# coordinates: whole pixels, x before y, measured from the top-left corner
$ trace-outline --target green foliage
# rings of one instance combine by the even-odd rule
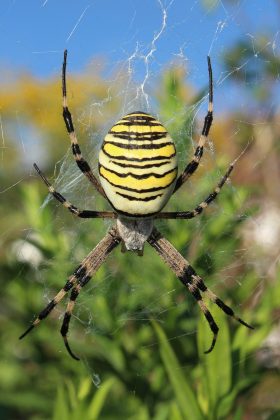
[[[174,392],[176,403],[183,418],[192,420],[193,419],[202,419],[202,414],[194,393],[192,389],[192,384],[184,374],[168,341],[163,331],[155,321],[153,323],[159,342],[160,355],[168,376],[169,380]]]
[[[112,387],[116,385],[116,381],[113,377],[104,382],[97,390],[97,388],[93,389],[93,385],[90,378],[86,378],[82,380],[78,389],[76,390],[71,381],[66,385],[67,393],[64,386],[60,386],[57,391],[57,395],[53,415],[53,420],[77,420],[83,418],[90,420],[94,420],[98,418],[103,407],[108,397]]]
[[[93,289],[84,290],[76,309],[79,321],[73,320],[70,338],[74,350],[80,354],[85,363],[77,363],[68,356],[59,337],[59,312],[57,311],[14,348],[15,352],[8,357],[9,362],[1,368],[1,381],[5,388],[2,394],[2,404],[9,413],[25,412],[31,418],[44,418],[44,412],[55,419],[98,418],[112,418],[111,413],[115,413],[116,418],[146,419],[191,418],[205,419],[224,418],[233,411],[236,398],[255,383],[257,374],[248,355],[255,351],[271,328],[271,311],[276,307],[279,291],[269,289],[264,293],[257,317],[252,318],[251,310],[241,312],[244,318],[258,327],[255,332],[249,332],[243,327],[230,322],[230,333],[227,319],[218,309],[211,306],[211,310],[221,329],[215,349],[209,356],[202,353],[211,343],[211,334],[204,318],[199,321],[199,311],[186,292],[154,253],[152,249],[146,248],[144,258],[116,251],[109,261],[101,268],[93,282]],[[62,222],[53,216],[53,202],[41,211],[39,207],[43,197],[35,184],[24,185],[21,194],[25,216],[36,234],[27,236],[24,240],[40,251],[42,260],[37,268],[27,261],[23,266],[13,258],[1,274],[12,279],[5,287],[7,314],[4,319],[5,331],[3,354],[10,354],[9,346],[26,327],[33,317],[47,301],[41,298],[45,291],[50,298],[62,285],[68,274],[93,245],[92,232],[96,243],[102,236],[104,231],[98,221],[76,224],[79,234],[77,241],[71,244],[69,227],[78,221],[64,211],[65,223],[63,230],[58,225]],[[209,283],[232,259],[238,240],[233,234],[243,221],[235,216],[247,197],[241,189],[237,198],[228,191],[221,198],[220,202],[224,210],[213,215],[209,212],[203,216],[203,241],[197,245],[193,264]],[[165,234],[182,252],[186,252],[195,224],[175,221],[165,226]],[[227,288],[230,305],[251,295],[250,288],[244,295],[238,289],[239,299],[234,299],[235,290]],[[248,269],[243,275],[252,285],[256,282],[254,273]],[[161,319],[164,323],[162,328],[157,322],[150,323],[149,319]],[[92,382],[98,383],[97,375],[101,376],[101,383],[97,389]],[[209,187],[207,180],[201,188],[203,191]],[[189,331],[195,331],[194,335],[184,335]],[[198,342],[198,355],[196,348],[196,333]],[[120,400],[125,400],[127,404],[119,404]]]

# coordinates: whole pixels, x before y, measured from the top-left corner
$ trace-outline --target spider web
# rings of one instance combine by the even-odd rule
[[[96,172],[98,150],[106,132],[123,114],[137,110],[142,110],[157,116],[171,133],[175,122],[187,112],[191,115],[188,127],[174,133],[178,147],[181,168],[190,160],[199,135],[207,108],[207,91],[208,79],[206,56],[211,55],[214,73],[214,94],[215,124],[219,124],[222,115],[239,109],[239,116],[235,119],[231,137],[223,140],[231,144],[230,149],[235,150],[232,145],[238,138],[243,129],[254,126],[254,138],[248,138],[248,142],[255,141],[264,152],[255,154],[255,166],[247,169],[255,174],[267,156],[272,154],[271,149],[262,145],[261,138],[266,134],[273,152],[272,138],[266,123],[269,117],[268,113],[279,114],[279,73],[273,81],[274,91],[270,96],[265,111],[256,103],[252,103],[249,87],[255,89],[268,81],[263,78],[250,78],[251,69],[268,61],[262,53],[268,50],[275,57],[279,56],[279,30],[262,27],[267,37],[265,42],[259,43],[260,32],[257,27],[263,14],[267,12],[267,6],[258,5],[252,18],[249,1],[199,1],[181,2],[177,0],[136,1],[119,2],[118,9],[128,8],[126,25],[119,25],[121,43],[116,44],[112,38],[104,46],[104,54],[109,56],[103,72],[108,84],[107,96],[100,100],[93,99],[86,110],[75,116],[75,126],[78,137],[81,130],[85,131],[88,140],[86,144],[81,144],[83,154]],[[260,203],[259,215],[248,217],[242,208],[237,217],[246,218],[242,233],[242,245],[236,252],[240,258],[234,258],[231,266],[224,267],[212,287],[214,291],[222,282],[225,289],[233,280],[238,288],[243,286],[242,274],[232,279],[232,273],[245,263],[252,264],[259,273],[259,282],[251,293],[252,301],[263,290],[266,271],[273,278],[280,255],[278,240],[280,231],[279,204],[273,192],[267,190],[265,202]],[[102,332],[98,324],[99,314],[89,302],[96,293],[113,296],[118,281],[129,282],[125,290],[131,295],[146,287],[140,276],[120,280],[117,267],[112,264],[114,253],[109,260],[112,272],[97,282],[93,280],[80,294],[76,306],[72,330],[83,328],[85,333],[91,335]],[[178,112],[170,113],[164,122],[161,117],[155,97],[162,72],[175,65],[186,72],[185,78],[195,92],[203,92],[198,99]],[[70,151],[56,164],[54,186],[69,200],[81,208],[96,209],[96,194],[77,168]],[[102,9],[101,2],[81,1],[76,14],[64,17],[64,43],[70,51],[68,67],[68,74],[79,67],[73,51]],[[159,291],[155,286],[148,302],[139,310],[118,314],[120,329],[131,320],[139,322],[148,322],[150,315],[164,324],[165,315],[179,305],[175,300],[168,307],[163,304],[165,296],[174,295],[182,288],[179,280],[175,287],[169,285]],[[212,130],[200,168],[212,168],[211,176],[203,171],[205,178],[209,177],[209,184],[214,187],[223,173]],[[222,57],[235,40],[251,41],[252,53],[245,53],[241,65],[226,70],[221,66]],[[30,163],[29,149],[37,134],[35,129],[22,124],[20,120],[16,124],[16,145],[22,152],[24,164]],[[51,73],[59,73],[58,64],[61,60],[62,47],[58,46],[53,49],[44,48],[31,51],[35,55],[47,56],[52,62]],[[186,188],[187,194],[185,207],[180,210],[191,209],[204,198],[196,190],[196,180],[194,175]],[[28,241],[14,244],[14,252],[26,259],[34,259],[34,250],[28,248]],[[199,218],[192,224],[194,241],[202,242],[207,223]],[[1,154],[4,161],[7,147],[15,147],[6,144],[5,133],[8,127],[1,116],[0,121]],[[73,220],[76,245],[88,227],[87,222]],[[52,297],[53,293],[48,284],[47,275],[44,271],[44,302]],[[107,122],[93,133],[91,127],[98,114]],[[51,0],[42,0],[40,14],[56,7]],[[233,74],[237,76],[245,73],[243,87],[229,82]],[[108,105],[115,99],[120,105],[114,115],[108,112]],[[215,202],[213,216],[228,211]],[[238,199],[238,191],[232,183],[225,187]],[[14,188],[15,184],[4,186],[1,192],[2,197]],[[110,19],[103,23],[110,31],[112,15],[109,8],[106,12]],[[63,209],[55,213],[63,230]],[[73,243],[73,268],[78,264],[76,251],[77,247]],[[34,151],[37,162],[44,158],[38,148]],[[93,381],[98,385],[100,372],[93,372]],[[168,236],[168,229],[162,221],[159,228]],[[18,183],[26,182],[26,172],[18,177]],[[251,114],[260,117],[254,122],[246,117]],[[192,143],[190,148],[185,142],[186,132]],[[43,206],[54,205],[47,196]],[[220,250],[220,259],[229,250]],[[168,336],[169,340],[177,340],[180,336]],[[63,305],[56,311],[63,316]],[[103,234],[110,223],[105,221]],[[271,1],[268,6],[273,10],[275,4]],[[11,1],[10,9],[15,11],[15,5]],[[211,254],[207,252],[211,270]],[[94,230],[92,247],[96,244]],[[93,369],[85,358],[89,371]],[[185,334],[196,334],[196,329]],[[253,241],[259,249],[250,246]],[[265,177],[266,182],[270,183],[270,177]],[[125,255],[126,260],[135,256]],[[171,201],[172,206],[176,200],[174,196]],[[242,313],[242,306],[236,310]],[[112,337],[118,331],[111,331]],[[143,20],[147,25],[143,30]],[[190,299],[186,291],[185,299]]]

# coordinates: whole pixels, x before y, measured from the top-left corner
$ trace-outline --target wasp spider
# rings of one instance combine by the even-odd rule
[[[194,210],[179,212],[161,212],[168,200],[196,170],[200,161],[213,119],[213,87],[211,61],[208,56],[209,90],[208,110],[198,144],[192,159],[181,174],[177,176],[178,171],[175,144],[163,125],[152,116],[143,112],[134,112],[126,115],[114,125],[105,137],[99,155],[99,169],[100,183],[93,173],[88,163],[82,155],[75,132],[71,114],[68,108],[66,89],[66,69],[67,51],[65,51],[62,72],[63,116],[70,139],[74,158],[79,168],[103,197],[110,203],[114,211],[105,211],[81,210],[69,202],[58,192],[52,186],[35,163],[34,167],[54,197],[73,214],[81,218],[107,218],[116,219],[116,223],[69,277],[64,286],[40,313],[30,326],[19,338],[24,337],[47,316],[69,291],[70,297],[64,317],[61,332],[67,350],[74,359],[79,360],[70,348],[67,338],[69,324],[76,300],[81,290],[89,281],[111,252],[120,244],[123,251],[130,250],[142,255],[145,241],[151,245],[189,291],[200,307],[213,333],[212,345],[205,353],[211,352],[214,348],[218,332],[218,327],[202,298],[203,293],[228,315],[249,328],[254,328],[235,315],[233,310],[214,294],[206,285],[190,264],[154,226],[154,219],[190,219],[199,215],[217,196],[229,177],[236,161],[232,163],[213,191]]]

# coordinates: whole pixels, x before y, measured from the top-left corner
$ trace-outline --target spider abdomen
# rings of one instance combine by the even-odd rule
[[[99,156],[99,170],[100,180],[106,194],[113,207],[120,213],[133,217],[148,216],[159,212],[165,205],[173,191],[177,175],[177,162],[175,145],[172,139],[162,124],[151,115],[141,112],[135,112],[125,116],[113,126],[105,138]]]

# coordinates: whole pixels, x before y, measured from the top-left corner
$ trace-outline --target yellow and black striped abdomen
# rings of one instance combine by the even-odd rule
[[[173,191],[177,174],[177,164],[175,144],[162,124],[150,115],[142,112],[135,112],[125,116],[113,126],[105,138],[99,156],[99,172],[101,183],[110,202],[117,211],[128,216],[135,217],[147,216],[159,212],[165,205]]]

